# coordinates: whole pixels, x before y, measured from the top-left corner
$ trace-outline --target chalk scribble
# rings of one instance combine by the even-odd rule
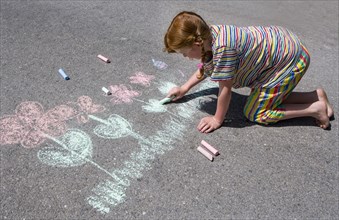
[[[163,70],[167,68],[168,66],[165,62],[158,60],[152,59],[152,60],[154,67],[155,67],[160,70]]]

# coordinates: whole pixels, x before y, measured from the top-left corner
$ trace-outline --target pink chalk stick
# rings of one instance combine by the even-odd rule
[[[110,63],[110,60],[107,58],[99,54],[97,57],[107,63]]]
[[[211,161],[213,161],[214,158],[212,154],[211,154],[206,150],[200,146],[196,149]]]
[[[216,156],[217,155],[219,154],[218,150],[216,149],[205,141],[203,140],[202,139],[201,144],[209,150],[212,154]]]

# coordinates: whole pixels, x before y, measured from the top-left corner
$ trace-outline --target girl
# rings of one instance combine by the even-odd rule
[[[329,118],[333,117],[334,113],[324,90],[320,89],[310,92],[292,92],[308,68],[310,59],[307,49],[295,34],[284,28],[275,26],[265,27],[239,27],[228,25],[209,25],[196,13],[184,11],[174,17],[164,37],[165,50],[169,53],[179,53],[191,59],[200,59],[201,63],[198,69],[182,87],[175,87],[170,90],[167,97],[175,96],[173,102],[181,98],[194,86],[207,77],[219,83],[219,91],[216,111],[214,116],[203,117],[197,127],[200,132],[208,133],[218,128],[222,125],[230,103],[232,88],[250,87],[251,91],[244,108],[244,114],[251,121],[265,125],[292,118],[309,116],[315,118],[317,123],[321,128],[326,129],[330,126]]]

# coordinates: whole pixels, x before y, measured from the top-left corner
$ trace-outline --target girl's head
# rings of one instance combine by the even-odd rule
[[[197,59],[201,59],[204,63],[206,53],[205,55],[204,41],[211,39],[211,33],[208,24],[204,21],[202,17],[197,14],[193,12],[184,11],[176,15],[172,21],[166,33],[164,38],[164,42],[165,46],[164,51],[170,53],[180,53],[187,57]],[[201,73],[198,77],[202,78],[203,72],[203,67]]]

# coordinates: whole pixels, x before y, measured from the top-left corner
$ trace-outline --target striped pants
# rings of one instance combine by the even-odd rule
[[[244,114],[250,121],[266,125],[269,124],[275,123],[282,119],[285,113],[284,107],[282,103],[288,96],[293,90],[299,82],[309,66],[310,58],[309,54],[306,48],[302,44],[302,51],[297,62],[296,63],[283,80],[282,82],[271,88],[265,88],[265,86],[257,88],[252,88],[244,108]]]

